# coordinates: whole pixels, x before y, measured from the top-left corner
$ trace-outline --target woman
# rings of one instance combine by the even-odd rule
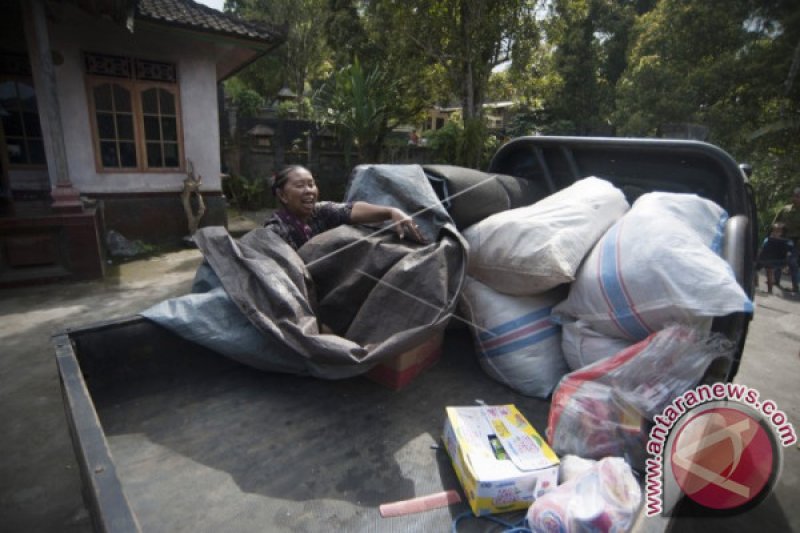
[[[376,205],[361,201],[350,203],[318,202],[318,189],[310,171],[303,166],[295,165],[284,168],[274,176],[271,188],[273,193],[281,203],[281,207],[265,223],[265,227],[272,229],[296,250],[315,235],[344,224],[358,224],[378,222],[390,220],[401,239],[408,233],[410,237],[419,242],[425,242],[411,216],[396,208]]]

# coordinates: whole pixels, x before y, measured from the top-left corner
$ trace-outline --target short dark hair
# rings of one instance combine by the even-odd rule
[[[283,188],[292,172],[299,170],[304,170],[310,173],[307,168],[301,165],[289,165],[284,167],[279,171],[273,174],[270,187],[271,191],[274,196],[277,196],[276,190]]]

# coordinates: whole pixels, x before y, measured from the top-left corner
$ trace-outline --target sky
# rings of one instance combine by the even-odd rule
[[[225,0],[194,0],[195,2],[206,5],[215,9],[219,11],[223,10]]]

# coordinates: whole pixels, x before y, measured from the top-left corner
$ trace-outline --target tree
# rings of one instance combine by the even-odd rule
[[[319,115],[324,121],[338,125],[343,131],[347,147],[352,140],[356,144],[360,160],[365,163],[378,161],[383,140],[387,134],[396,124],[391,117],[392,102],[396,101],[399,96],[391,82],[387,80],[385,72],[377,66],[367,72],[357,60],[352,64],[343,68],[332,75],[324,84],[316,94],[314,100]]]
[[[770,36],[768,26],[758,21],[763,19],[751,0],[717,0],[700,3],[688,3],[677,0],[661,0],[655,9],[641,18],[637,25],[637,36],[632,49],[628,68],[618,84],[618,108],[625,112],[617,117],[623,132],[630,134],[656,134],[663,124],[673,122],[692,122],[708,125],[712,141],[732,149],[740,143],[742,131],[756,127],[774,94],[774,84],[788,68],[787,63],[769,52],[776,43],[775,35]]]
[[[598,0],[555,0],[549,4],[548,16],[544,23],[548,59],[541,63],[547,83],[540,83],[540,95],[543,100],[542,108],[550,121],[542,128],[556,133],[585,135],[600,132],[607,134],[614,133],[610,127],[615,108],[615,87],[627,64],[627,53],[631,30],[635,22],[637,10],[648,9],[642,2]]]
[[[333,52],[333,61],[337,68],[351,64],[358,58],[372,64],[375,48],[370,41],[365,25],[364,7],[355,5],[357,0],[329,0],[327,16],[325,22],[326,39],[329,47]]]
[[[465,122],[482,116],[482,105],[485,100],[489,78],[493,68],[510,59],[514,53],[523,54],[535,36],[536,28],[533,14],[535,2],[527,0],[444,0],[434,1],[410,0],[401,4],[398,28],[408,42],[407,54],[420,62],[440,65],[446,77],[451,94],[456,95],[460,101]]]
[[[449,103],[454,96],[462,106],[463,128],[463,152],[472,156],[461,164],[479,167],[486,133],[483,123],[483,104],[486,98],[489,79],[494,67],[510,59],[515,50],[520,54],[530,40],[520,38],[533,32],[535,21],[532,15],[535,2],[531,0],[410,0],[403,2],[388,0],[376,0],[368,3],[366,12],[371,35],[376,37],[375,42],[381,43],[381,50],[390,50],[397,72],[416,73],[417,82],[422,91],[436,97],[434,101],[428,100],[428,106],[434,102]]]
[[[330,68],[330,51],[327,47],[324,23],[328,4],[328,0],[226,0],[225,9],[245,19],[286,27],[288,31],[286,42],[282,45],[278,53],[258,61],[259,65],[252,68],[242,75],[246,83],[257,90],[261,88],[263,94],[275,94],[282,86],[287,86],[296,94],[299,107],[306,90],[309,79],[317,79],[325,75]]]
[[[795,177],[800,139],[800,90],[795,80],[797,51],[800,44],[800,11],[792,0],[712,0],[705,2],[686,2],[679,0],[660,0],[654,9],[638,19],[627,68],[617,85],[617,121],[621,133],[632,135],[657,135],[662,125],[672,122],[702,124],[708,128],[710,141],[724,148],[738,159],[751,162],[755,171],[751,182],[755,185],[761,220],[771,219],[771,210],[785,199]]]

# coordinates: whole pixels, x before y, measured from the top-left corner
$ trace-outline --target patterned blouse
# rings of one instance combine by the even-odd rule
[[[264,223],[265,227],[270,228],[288,243],[293,249],[297,250],[307,241],[314,236],[344,224],[349,224],[351,220],[352,203],[338,203],[326,201],[316,203],[310,219],[306,222],[284,209],[279,209]]]

